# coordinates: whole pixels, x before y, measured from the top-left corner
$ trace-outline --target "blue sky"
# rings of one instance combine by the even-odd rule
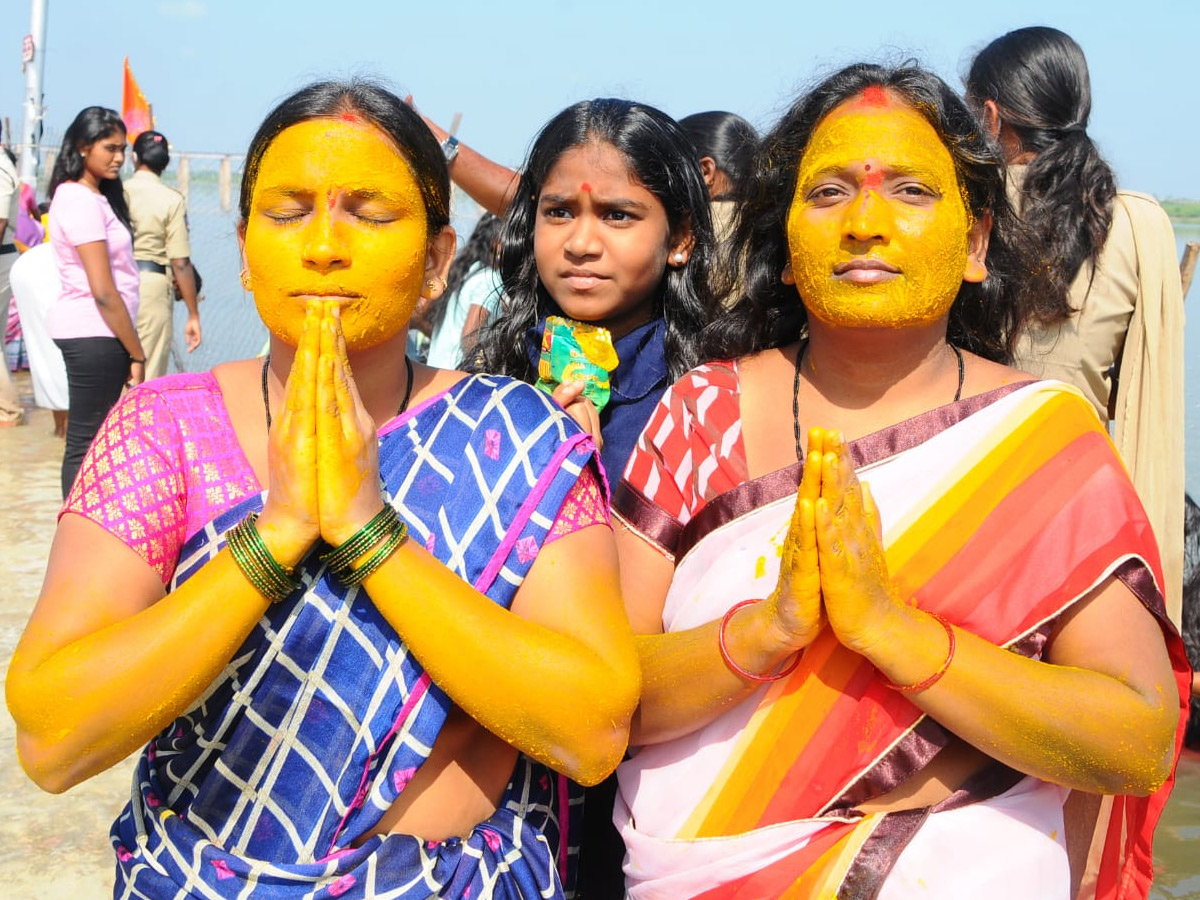
[[[1191,89],[1200,62],[1200,4],[1193,0],[1011,0],[992,4],[923,0],[901,3],[764,0],[674,3],[651,0],[556,0],[522,3],[331,0],[111,0],[106,4],[49,0],[45,88],[48,132],[58,136],[79,109],[91,103],[119,107],[122,58],[127,54],[159,123],[177,149],[242,153],[261,116],[282,96],[317,76],[371,73],[416,96],[419,106],[443,124],[462,111],[461,139],[505,163],[518,165],[532,135],[549,116],[578,99],[609,95],[641,99],[678,116],[708,109],[732,109],[765,129],[801,89],[821,74],[858,59],[896,61],[913,55],[957,86],[974,50],[1008,29],[1034,24],[1054,25],[1074,35],[1089,57],[1095,102],[1090,131],[1116,170],[1122,186],[1164,196],[1200,197],[1200,114]],[[28,0],[6,0],[0,28],[0,111],[18,130],[23,86],[20,64],[21,37],[28,31]]]

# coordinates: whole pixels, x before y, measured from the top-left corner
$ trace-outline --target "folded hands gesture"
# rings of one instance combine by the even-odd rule
[[[319,537],[334,547],[344,542],[383,507],[378,470],[378,448],[374,422],[363,405],[351,372],[337,306],[335,302],[312,300],[307,307],[302,335],[286,385],[284,409],[271,427],[268,452],[269,492],[260,523],[264,529],[273,526],[282,539],[284,556],[302,556]]]
[[[767,602],[776,629],[795,650],[809,645],[827,621],[841,644],[861,653],[882,639],[890,615],[905,606],[892,584],[885,560],[879,514],[867,486],[857,479],[846,445],[838,432],[815,428],[810,431],[804,470],[790,527],[784,544],[779,582]]]

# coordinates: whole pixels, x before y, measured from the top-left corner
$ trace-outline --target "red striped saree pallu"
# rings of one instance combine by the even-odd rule
[[[841,646],[827,629],[808,650],[790,678],[765,686],[709,725],[673,742],[641,748],[622,766],[616,819],[627,843],[626,880],[633,900],[791,898],[992,897],[1065,897],[1070,893],[1062,805],[1069,791],[994,765],[936,808],[863,816],[854,807],[891,790],[930,762],[950,736],[901,694],[888,689],[870,662]],[[999,390],[937,409],[852,443],[851,455],[881,508],[889,572],[915,603],[1000,646],[1036,659],[1060,615],[1112,575],[1124,581],[1162,621],[1182,688],[1186,665],[1178,638],[1162,616],[1161,573],[1152,532],[1123,467],[1094,413],[1072,388],[1040,381]],[[663,618],[665,631],[685,630],[719,618],[736,602],[772,591],[800,477],[800,464],[742,484],[708,502],[683,529]],[[1151,877],[1150,839],[1169,786],[1148,798],[1117,798],[1097,896],[1109,898],[1145,897]]]

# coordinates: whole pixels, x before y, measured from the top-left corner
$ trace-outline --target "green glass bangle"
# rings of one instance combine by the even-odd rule
[[[270,553],[263,542],[255,524],[256,517],[250,515],[230,533],[237,552],[248,560],[259,577],[259,581],[269,586],[271,593],[285,591],[289,592],[297,585],[290,577],[290,571],[277,562]]]
[[[292,569],[282,565],[272,556],[256,527],[257,513],[252,513],[227,532],[227,545],[235,562],[243,574],[255,589],[272,603],[279,602],[292,594],[299,586],[299,581],[292,577]]]
[[[290,576],[290,570],[284,567],[275,560],[263,541],[252,518],[241,531],[245,544],[256,564],[262,580],[268,589],[263,595],[276,602],[290,595],[299,585],[298,581]]]
[[[388,534],[375,552],[360,566],[356,569],[348,568],[341,570],[338,574],[339,579],[345,586],[352,586],[360,584],[384,564],[407,539],[407,528],[401,521],[397,529]]]
[[[378,543],[386,535],[402,525],[394,508],[385,503],[384,508],[347,540],[337,547],[320,556],[321,561],[336,572],[350,567],[353,562]]]
[[[248,544],[243,521],[231,529],[227,536],[227,543],[234,561],[247,579],[256,590],[269,600],[273,600],[277,591]]]

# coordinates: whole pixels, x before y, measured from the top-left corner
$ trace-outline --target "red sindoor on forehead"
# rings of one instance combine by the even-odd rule
[[[339,118],[345,122],[358,124],[361,121],[359,116],[353,112],[348,111],[340,114]]]
[[[888,106],[890,101],[886,90],[880,85],[870,85],[862,91],[860,98],[862,103],[869,106],[879,107]]]
[[[877,189],[883,184],[883,172],[879,170],[873,170],[869,163],[864,166],[864,175],[861,181],[862,188],[866,190]]]
[[[585,192],[592,192],[592,186],[587,182],[583,182],[581,185],[581,190]]]

